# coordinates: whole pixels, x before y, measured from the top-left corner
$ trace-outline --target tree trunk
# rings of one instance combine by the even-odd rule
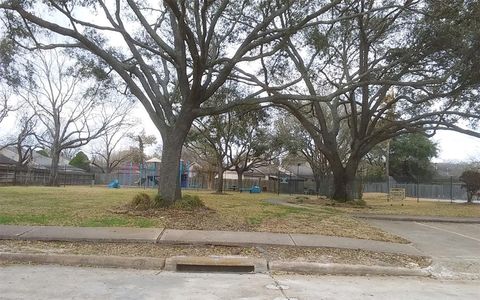
[[[238,176],[237,183],[237,187],[240,192],[243,187],[243,171],[239,170],[237,170],[237,178]]]
[[[354,185],[356,170],[357,172],[358,162],[354,161],[348,161],[346,168],[340,163],[331,164],[334,178],[334,191],[332,199],[339,202],[345,202],[354,200]]]
[[[220,164],[219,163],[217,174],[218,172],[218,178],[216,188],[216,193],[223,193],[223,179],[224,169],[222,165]]]
[[[472,191],[467,191],[467,203],[472,203],[473,201],[474,192]]]
[[[58,186],[58,173],[59,163],[60,153],[57,153],[57,151],[51,151],[51,160],[50,173],[48,186]]]
[[[162,199],[170,204],[181,198],[180,179],[180,162],[184,137],[173,134],[167,137],[163,137],[163,141],[162,158],[160,166],[160,171],[158,191]]]
[[[315,191],[316,195],[319,195],[320,191],[321,179],[321,175],[317,173],[314,172],[313,177],[314,175],[315,187]]]
[[[215,172],[209,171],[208,172],[208,176],[207,187],[209,190],[213,190],[215,186]]]

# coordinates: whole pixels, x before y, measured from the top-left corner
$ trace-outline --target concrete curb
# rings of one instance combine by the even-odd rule
[[[371,266],[361,265],[337,264],[330,264],[310,262],[298,262],[272,261],[268,263],[270,271],[275,272],[288,272],[305,274],[328,275],[372,275],[395,276],[408,276],[427,277],[431,275],[426,269],[411,269],[400,267]]]
[[[175,256],[167,258],[106,256],[86,255],[39,254],[0,252],[0,262],[15,263],[53,264],[71,266],[83,266],[123,268],[172,271],[178,271],[178,264],[185,266],[236,267],[254,266],[254,273],[265,273],[269,271],[276,272],[289,272],[303,274],[328,275],[355,275],[360,276],[371,275],[394,276],[408,276],[427,277],[432,275],[427,269],[412,269],[400,267],[371,266],[361,265],[337,264],[330,264],[311,262],[281,261],[272,261],[268,262],[265,259],[235,256],[210,256],[206,257],[188,256]],[[216,272],[223,269],[212,269]],[[252,273],[247,271],[242,272],[243,273]]]
[[[165,258],[139,257],[104,256],[90,255],[77,255],[43,254],[17,253],[8,253],[4,252],[0,254],[0,261],[14,263],[26,263],[49,264],[56,264],[70,266],[87,266],[110,267],[124,268],[141,269],[151,269],[162,270],[165,265]]]
[[[404,216],[398,216],[394,215],[390,216],[386,215],[376,215],[352,214],[351,216],[356,218],[376,220],[397,221],[423,222],[431,222],[448,223],[471,224],[480,224],[480,218],[453,218],[431,217],[426,217]]]

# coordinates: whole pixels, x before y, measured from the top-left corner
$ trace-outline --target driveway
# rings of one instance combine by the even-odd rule
[[[410,240],[415,248],[422,252],[424,255],[432,257],[433,261],[432,268],[438,276],[449,277],[469,277],[480,278],[480,224],[467,224],[445,223],[377,220],[365,220],[369,223],[379,228]]]

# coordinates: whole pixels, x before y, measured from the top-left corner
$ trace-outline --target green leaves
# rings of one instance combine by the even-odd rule
[[[90,161],[88,157],[83,151],[79,151],[75,156],[69,163],[72,166],[88,171],[90,168]]]
[[[430,180],[433,175],[434,171],[430,160],[438,155],[438,150],[437,145],[423,135],[419,134],[407,134],[394,139],[391,144],[390,151],[390,170],[395,179],[402,182],[409,182],[426,181]]]
[[[305,33],[306,41],[309,44],[313,46],[316,52],[326,51],[324,50],[328,49],[329,43],[327,35],[321,32],[320,31],[318,27],[312,27]]]

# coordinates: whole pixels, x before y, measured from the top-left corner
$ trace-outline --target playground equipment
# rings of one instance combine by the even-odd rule
[[[257,185],[255,185],[249,188],[240,188],[239,190],[240,192],[247,191],[250,193],[261,193],[261,188]]]
[[[180,160],[179,174],[180,180],[181,188],[186,188],[190,187],[189,184],[189,173],[191,165],[190,162],[182,160]]]
[[[254,187],[253,185],[250,191],[250,193],[261,193],[261,188],[259,186],[255,185]]]
[[[153,188],[158,187],[159,179],[161,175],[160,164],[161,160],[157,158],[148,159],[144,164],[126,163],[121,165],[116,172],[110,175],[115,176],[111,179],[116,179],[120,185],[131,186],[136,186],[146,188]],[[192,186],[190,170],[191,166],[190,162],[181,160],[179,168],[179,173],[180,183],[182,188],[191,188]]]
[[[108,184],[108,187],[111,188],[116,188],[116,189],[120,188],[120,185],[118,180],[116,179],[114,180]]]

